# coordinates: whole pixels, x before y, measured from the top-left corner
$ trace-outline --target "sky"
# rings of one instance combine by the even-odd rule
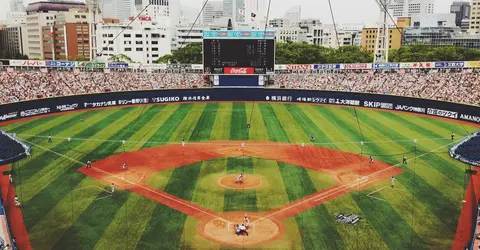
[[[375,0],[331,0],[334,15],[336,23],[361,23],[374,25],[378,22],[379,16],[379,8]],[[271,0],[270,18],[282,17],[286,10],[295,5],[300,5],[302,8],[302,18],[311,18],[320,19],[322,23],[329,24],[333,23],[329,9],[328,0]],[[436,0],[435,5],[435,12],[440,13],[449,13],[449,7],[454,0]],[[180,0],[183,6],[189,6],[198,12],[201,8],[204,0]],[[9,8],[0,8],[0,20],[4,20],[6,17],[6,13]],[[39,0],[24,0],[26,4],[37,1]],[[11,0],[0,0],[1,3],[9,2]]]

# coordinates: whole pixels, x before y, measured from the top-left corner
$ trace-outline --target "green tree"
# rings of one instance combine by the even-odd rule
[[[108,61],[113,62],[121,62],[134,63],[134,62],[131,58],[124,54],[117,54],[119,55],[114,55],[109,58]]]

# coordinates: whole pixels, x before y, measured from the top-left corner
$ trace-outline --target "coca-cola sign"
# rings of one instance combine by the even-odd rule
[[[286,69],[289,70],[309,70],[313,69],[313,65],[311,64],[288,64],[290,65],[286,65]]]
[[[225,67],[224,70],[224,74],[241,75],[254,74],[254,68],[248,67]]]

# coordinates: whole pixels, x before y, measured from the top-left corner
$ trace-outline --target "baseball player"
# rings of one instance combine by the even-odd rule
[[[52,137],[50,134],[48,137],[48,143],[52,143]]]
[[[250,128],[250,121],[247,121],[247,128]]]
[[[310,140],[312,143],[315,139],[313,135],[310,135]]]
[[[303,144],[302,142],[301,147],[304,148],[305,146],[304,142]]]
[[[9,177],[10,183],[13,183],[13,179],[11,174],[9,174]]]
[[[90,160],[88,161],[87,162],[86,168],[91,168],[92,167],[91,162]]]
[[[245,225],[248,229],[249,222],[249,219],[248,219],[247,215],[244,216]]]
[[[373,163],[374,161],[374,160],[373,156],[370,156],[369,159],[370,159],[370,163]]]
[[[115,191],[115,186],[113,182],[111,185],[111,192],[113,196]]]
[[[395,179],[393,175],[391,178],[391,187],[394,188],[394,185]]]
[[[243,181],[243,173],[241,173],[237,178],[237,183],[242,183]]]
[[[453,142],[455,135],[453,132],[451,135],[451,139]]]
[[[185,141],[183,137],[182,138],[182,142],[181,140],[182,146],[183,148],[185,144]]]
[[[128,168],[127,164],[125,162],[122,167],[123,170],[127,170]]]
[[[407,158],[404,154],[402,162],[403,164],[407,164]]]

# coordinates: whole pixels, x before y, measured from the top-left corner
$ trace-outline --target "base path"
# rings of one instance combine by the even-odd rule
[[[340,196],[353,190],[361,190],[403,172],[402,170],[379,161],[369,164],[369,159],[361,155],[315,146],[303,146],[294,144],[262,142],[248,142],[244,149],[241,141],[217,141],[205,143],[188,143],[183,147],[179,145],[168,145],[115,155],[93,163],[91,168],[82,167],[78,170],[87,175],[103,181],[107,184],[114,183],[118,188],[129,190],[201,220],[198,231],[204,237],[223,244],[238,246],[243,245],[253,245],[269,241],[281,235],[282,230],[280,221]],[[317,171],[328,173],[335,182],[335,186],[295,201],[291,203],[263,214],[251,216],[251,221],[255,230],[248,230],[253,234],[247,238],[235,235],[229,226],[234,224],[239,220],[241,213],[220,214],[147,185],[147,181],[152,174],[161,171],[221,157],[236,157],[246,156],[263,158],[281,162]],[[262,183],[262,176],[246,175],[244,185],[235,183],[237,176],[229,175],[219,179],[219,184],[227,188],[237,189],[258,188]],[[254,236],[256,230],[264,230],[262,236]],[[121,168],[125,162],[128,166],[128,171]],[[225,243],[220,235],[225,233]]]

